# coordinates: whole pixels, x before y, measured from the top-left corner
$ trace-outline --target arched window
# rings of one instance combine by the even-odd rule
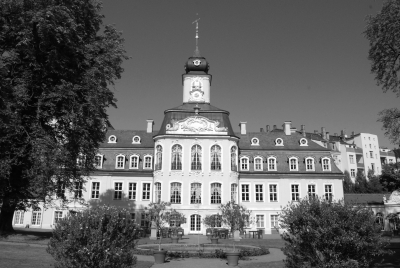
[[[212,183],[211,186],[211,204],[220,204],[221,202],[221,184],[219,183]]]
[[[162,168],[162,155],[163,149],[161,145],[157,145],[156,150],[156,157],[155,170],[161,170]]]
[[[191,186],[191,204],[201,204],[201,184],[199,183],[192,183]]]
[[[256,157],[254,160],[254,170],[258,171],[262,171],[263,170],[262,159],[261,157]]]
[[[268,170],[271,171],[276,171],[276,158],[274,157],[269,157],[268,160]]]
[[[384,231],[384,221],[383,214],[379,212],[376,215],[376,223],[378,223],[380,227],[381,231]]]
[[[139,163],[139,157],[140,156],[134,155],[130,157],[130,169],[138,169]]]
[[[161,201],[161,184],[160,182],[156,182],[155,184],[154,191],[155,203],[159,203],[157,202]]]
[[[144,159],[144,164],[143,168],[146,169],[151,169],[152,167],[152,156],[145,156]]]
[[[217,145],[215,145],[211,147],[211,157],[210,155],[211,163],[211,170],[218,171],[222,170],[221,169],[221,147]]]
[[[231,201],[233,202],[237,202],[238,187],[236,183],[232,184],[231,185]]]
[[[41,223],[41,218],[42,212],[40,208],[35,208],[32,213],[31,224],[34,225],[40,225]]]
[[[231,170],[233,171],[237,171],[237,149],[234,145],[232,148],[231,146]]]
[[[240,159],[241,169],[242,170],[249,170],[249,159],[247,157],[243,157]]]
[[[116,158],[116,169],[124,169],[125,160],[125,156],[123,155],[118,155]]]
[[[191,170],[200,170],[202,169],[201,160],[202,154],[202,150],[201,146],[197,145],[193,145],[191,149]]]
[[[22,225],[24,222],[24,211],[20,210],[21,211],[15,211],[14,222],[14,224],[18,225]]]
[[[171,166],[171,170],[182,170],[182,146],[181,146],[177,144],[172,147],[172,153],[171,160],[172,158]]]
[[[312,158],[306,158],[306,171],[313,171],[315,170],[314,165],[314,159]]]
[[[196,214],[190,216],[190,231],[193,232],[200,232],[201,230],[201,216]]]
[[[180,204],[181,202],[181,183],[171,183],[171,195],[170,202],[173,204]]]
[[[290,171],[298,171],[298,159],[293,157],[294,158],[290,158],[289,161]]]
[[[324,158],[323,157],[322,162],[323,171],[330,171],[330,159],[326,158]]]

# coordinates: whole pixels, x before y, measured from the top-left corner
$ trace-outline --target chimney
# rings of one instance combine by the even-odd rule
[[[329,141],[330,136],[328,131],[327,133],[326,131],[326,139]]]
[[[318,134],[318,130],[314,130],[314,134]]]
[[[322,127],[321,130],[321,135],[323,139],[326,139],[326,132],[325,127]]]
[[[285,121],[284,124],[284,129],[285,135],[291,135],[291,121]]]
[[[341,137],[343,137],[344,139],[345,135],[345,131],[343,130],[341,130]]]
[[[268,125],[266,125],[266,132],[270,132],[270,126]]]
[[[306,136],[305,129],[305,125],[301,125],[301,131],[303,136],[305,137]]]
[[[276,130],[277,128],[277,126],[275,125],[273,125],[273,130]]]
[[[241,131],[241,135],[246,135],[246,126],[247,122],[240,122],[239,126],[240,126]]]
[[[264,132],[263,128],[260,128],[260,132]]]
[[[353,130],[351,136],[354,137],[355,136],[355,132]]]
[[[154,120],[150,120],[152,119],[148,120],[147,121],[147,133],[152,133],[153,131]]]

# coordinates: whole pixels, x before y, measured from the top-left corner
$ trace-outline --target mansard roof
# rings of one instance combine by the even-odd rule
[[[344,200],[346,203],[361,204],[370,204],[370,205],[374,204],[378,204],[383,205],[383,198],[384,194],[382,193],[378,194],[344,194]],[[389,193],[385,195],[390,195],[390,193]]]
[[[153,131],[152,133],[148,133],[144,130],[119,130],[109,129],[106,134],[106,138],[104,142],[100,146],[100,148],[154,148],[154,143],[153,136],[159,131]],[[109,143],[109,137],[113,135],[117,138],[116,143]],[[140,140],[140,143],[133,143],[133,137],[139,136]]]

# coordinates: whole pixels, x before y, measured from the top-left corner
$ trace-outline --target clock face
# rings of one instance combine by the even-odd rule
[[[202,62],[198,59],[197,59],[193,61],[193,63],[195,66],[199,66],[201,63]]]

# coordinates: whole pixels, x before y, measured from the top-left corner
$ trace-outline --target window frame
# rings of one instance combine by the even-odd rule
[[[306,157],[305,160],[306,171],[315,171],[315,159],[312,157]],[[312,164],[311,162],[312,168],[310,169],[309,167],[308,160],[311,160]]]
[[[249,162],[249,157],[245,156],[242,156],[240,159],[240,170],[243,171],[249,171],[249,164],[250,160]],[[247,160],[247,164],[246,162],[247,167],[245,170],[243,167],[243,159]]]
[[[223,199],[222,194],[222,183],[220,182],[211,182],[210,185],[210,203],[211,205],[216,204],[221,204]],[[213,186],[215,183],[215,185],[219,184],[220,188],[220,192],[219,195],[214,196],[215,192],[216,191],[212,191]],[[214,203],[213,201],[214,199]],[[218,195],[218,192],[217,193]]]
[[[250,192],[251,190],[250,183],[241,183],[240,186],[241,202],[251,202],[250,198],[251,194]],[[247,186],[247,192],[243,191],[243,187],[246,186]],[[246,197],[245,199],[243,198]],[[247,197],[246,195],[247,193]],[[246,199],[248,200],[245,200]]]
[[[210,171],[215,172],[222,172],[222,167],[223,153],[222,146],[218,144],[213,144],[210,148],[209,152],[210,154]],[[220,155],[218,160],[218,151],[217,151],[213,153],[213,149],[214,147],[217,148],[219,148],[219,151]],[[214,164],[214,160],[216,159],[219,161]],[[215,158],[213,154],[217,154],[217,158]],[[219,169],[216,168],[219,166]]]
[[[192,182],[189,184],[190,190],[190,204],[202,204],[203,196],[203,183],[199,182]],[[195,197],[193,200],[192,190],[193,189],[192,186],[194,184],[199,184],[200,186],[200,194],[199,201],[201,202],[192,202],[192,200],[197,201],[195,200],[199,200],[197,199]]]
[[[292,157],[289,158],[289,170],[292,171],[298,171],[299,169],[299,162],[297,157],[292,156]],[[294,170],[292,167],[292,160],[296,160],[295,161],[296,168]]]
[[[273,229],[279,229],[279,214],[271,214],[273,213],[269,214],[270,218],[269,216],[270,223],[270,227],[271,231]],[[275,228],[275,224],[272,223],[277,223],[276,226]],[[277,220],[273,220],[274,217]]]
[[[143,164],[143,169],[152,169],[153,163],[153,157],[150,155],[145,155],[143,159],[144,159]],[[148,167],[146,167],[146,164],[148,164],[146,161],[146,159],[150,159],[150,166]]]
[[[154,190],[154,202],[157,203],[162,200],[162,183],[158,181],[154,183],[153,192]]]
[[[259,139],[256,137],[254,137],[250,139],[251,145],[252,146],[259,146],[260,144],[259,143]]]
[[[108,138],[108,143],[117,143],[117,137],[114,135],[110,135]],[[110,140],[113,138],[114,138],[114,141]]]
[[[159,144],[158,144],[155,149],[155,158],[154,163],[155,161],[154,169],[157,170],[162,170],[163,151],[163,146]]]
[[[184,162],[184,153],[183,146],[180,144],[176,143],[171,146],[171,150],[170,169],[172,171],[181,171],[183,170]],[[179,150],[173,151],[176,149],[174,149],[175,147],[179,149],[180,147],[180,153]],[[175,162],[174,162],[174,159],[180,160]],[[176,153],[177,157],[175,155]]]
[[[95,168],[100,169],[102,169],[103,165],[103,163],[104,155],[100,154],[96,154],[95,157],[95,161],[94,161],[95,163],[94,164]],[[100,163],[98,166],[96,159],[99,158],[100,158]]]
[[[64,212],[61,210],[57,210],[59,209],[53,211],[53,213],[52,224],[54,225],[58,223],[58,221],[64,217]],[[60,211],[61,213],[61,217],[56,217],[56,213],[57,215]]]
[[[267,162],[268,171],[277,171],[277,158],[273,156],[269,156],[271,157],[268,157]],[[271,169],[270,166],[270,160],[273,160],[274,169]]]
[[[239,188],[237,183],[231,183],[230,185],[230,189],[231,199],[229,200],[234,201],[236,202],[234,203],[238,203],[238,190]],[[236,188],[236,191],[231,191],[234,189],[232,188],[235,184]],[[233,193],[235,193],[235,199],[233,200],[232,196],[233,197],[234,196]]]
[[[129,169],[139,169],[140,158],[139,155],[135,154],[134,154],[130,156],[129,167]],[[136,164],[137,164],[136,167],[132,167],[132,165],[134,162],[133,160],[134,158],[137,159]]]
[[[308,184],[307,185],[307,195],[310,199],[310,197],[316,198],[317,196],[317,187],[315,183],[310,183]],[[313,186],[313,190],[315,191],[311,192],[310,191],[310,186]]]
[[[330,158],[326,157],[323,157],[321,160],[322,167],[322,171],[331,171],[331,163]],[[328,162],[327,166],[328,168],[326,169],[324,161],[326,160]]]
[[[300,146],[308,146],[308,140],[305,138],[301,138],[299,141]],[[304,140],[304,144],[303,142]]]
[[[278,183],[268,183],[268,193],[269,199],[268,197],[269,202],[275,203],[279,202],[279,187]],[[277,191],[273,192],[271,190],[271,186],[274,185],[276,186],[275,189]],[[271,200],[271,193],[273,197],[274,196],[276,200]]]
[[[254,194],[255,198],[255,201],[258,202],[265,202],[265,198],[264,197],[265,193],[264,184],[260,183],[256,183],[255,185],[254,183],[255,196]],[[257,186],[261,186],[261,192],[257,191]]]
[[[137,200],[138,184],[137,182],[128,182],[128,186],[127,188],[128,196],[127,194],[128,200]],[[132,188],[131,190],[131,186],[132,184]]]
[[[142,188],[141,194],[142,192],[141,196],[141,200],[144,201],[150,201],[151,199],[152,186],[150,185],[153,183],[149,182],[142,182],[141,185],[141,190]],[[149,190],[145,189],[145,185],[149,185]],[[148,194],[149,197],[148,198],[144,198],[145,194]]]
[[[13,221],[13,224],[16,225],[22,225],[24,224],[25,212],[24,210],[15,210]]]
[[[43,213],[41,208],[37,207],[36,208],[32,210],[32,213],[30,223],[33,226],[40,226],[42,223],[42,213]],[[35,217],[35,224],[33,221]]]
[[[177,181],[174,181],[170,182],[170,196],[169,194],[170,199],[170,203],[173,204],[182,204],[182,183]],[[177,193],[179,194],[177,195],[176,195],[172,188],[175,186],[176,188],[177,186],[179,187]]]
[[[301,193],[300,184],[298,183],[291,183],[290,186],[291,199],[289,200],[298,202],[300,199],[300,191]],[[292,187],[297,186],[297,192],[293,191],[294,188]]]
[[[355,169],[350,169],[350,176],[351,178],[355,178],[356,177],[356,173]]]
[[[326,201],[330,201],[329,200],[327,197],[327,195],[330,195],[330,200],[333,200],[334,194],[334,188],[333,183],[324,183],[324,198]],[[331,189],[331,192],[327,192],[326,189],[327,191],[327,186],[330,186],[331,187],[330,191]]]
[[[262,214],[259,213],[255,214],[256,229],[257,228],[262,229],[266,228],[265,215],[266,214]],[[259,224],[258,216],[262,216],[262,226],[260,225]]]
[[[141,137],[137,135],[136,134],[133,138],[132,136],[132,144],[141,144]],[[135,139],[138,138],[138,139],[136,142]]]
[[[238,150],[237,146],[233,145],[235,146],[231,146],[230,151],[230,163],[231,169],[229,170],[233,171],[236,171],[237,173],[238,169]],[[234,152],[234,160],[233,158],[233,154]],[[232,149],[236,150],[233,152]],[[234,163],[234,164],[231,163],[235,162]],[[233,160],[235,161],[232,161]]]
[[[349,157],[349,163],[351,164],[355,164],[354,161],[354,155],[350,154]]]
[[[277,138],[275,141],[275,146],[284,146],[283,139],[281,138]]]
[[[115,165],[115,169],[123,169],[125,168],[126,156],[122,154],[117,154],[115,160],[116,158]],[[119,162],[119,158],[122,157],[123,161],[122,162],[122,167],[118,167]]]
[[[257,171],[263,171],[263,158],[259,156],[258,156],[254,158],[254,170]],[[256,168],[257,166],[256,160],[260,160],[260,164],[259,162],[260,168],[258,169]]]
[[[124,185],[123,181],[113,181],[113,200],[122,200],[123,198]],[[121,188],[122,189],[116,190],[116,184],[120,184]],[[116,197],[118,192],[119,197],[120,198]]]
[[[101,182],[99,181],[92,181],[91,186],[91,193],[90,197],[92,197],[89,199],[99,199],[100,197],[100,192]],[[98,184],[98,189],[94,189],[94,184]],[[97,197],[93,197],[93,195],[95,192],[95,196],[97,193]]]
[[[190,151],[190,170],[193,171],[202,171],[203,167],[203,150],[202,146],[198,144],[195,144],[191,146]],[[193,159],[194,155],[198,155],[196,156],[198,157]],[[199,148],[195,151],[193,151],[194,148]]]

